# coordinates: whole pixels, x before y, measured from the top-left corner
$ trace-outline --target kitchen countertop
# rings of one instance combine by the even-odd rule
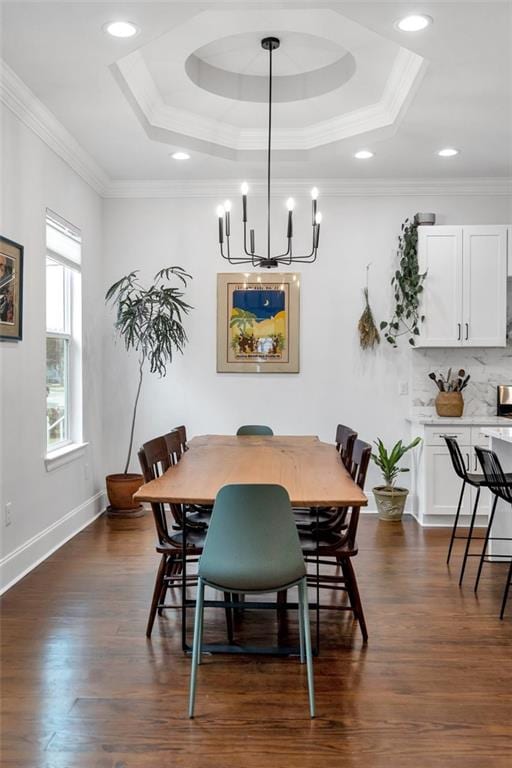
[[[505,442],[512,443],[512,427],[490,427],[489,429],[485,429],[485,435],[492,438],[501,440]]]
[[[500,416],[467,416],[457,417],[441,417],[431,414],[419,415],[410,415],[407,419],[410,423],[435,426],[442,425],[453,425],[457,424],[463,426],[494,426],[508,428],[512,430],[512,420],[508,418]]]

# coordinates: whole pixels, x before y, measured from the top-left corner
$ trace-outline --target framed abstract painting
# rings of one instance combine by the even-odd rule
[[[217,371],[224,373],[299,373],[299,305],[300,275],[296,273],[264,275],[260,273],[218,273],[217,344]]]
[[[0,235],[0,340],[18,341],[22,339],[23,265],[23,246]]]

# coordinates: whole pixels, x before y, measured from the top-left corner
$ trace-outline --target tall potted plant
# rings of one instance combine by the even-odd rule
[[[140,283],[136,269],[113,284],[106,293],[105,301],[112,304],[116,311],[115,329],[122,338],[127,351],[133,350],[138,353],[138,383],[132,412],[127,455],[123,473],[111,474],[106,477],[106,484],[109,501],[109,513],[113,516],[134,516],[142,514],[140,505],[133,501],[133,495],[143,482],[142,475],[129,472],[138,404],[145,370],[148,365],[150,372],[165,376],[175,351],[183,352],[187,337],[183,324],[183,318],[192,307],[184,301],[184,294],[180,286],[171,285],[174,278],[185,287],[190,276],[181,266],[166,267],[155,274],[151,284],[147,287]]]
[[[410,444],[404,445],[400,439],[389,452],[380,438],[375,441],[377,452],[372,454],[372,459],[381,471],[385,485],[374,487],[373,491],[377,506],[379,519],[390,521],[396,521],[401,520],[408,493],[408,489],[395,486],[398,474],[409,471],[409,468],[400,468],[399,464],[404,454],[418,445],[421,441],[421,437],[416,437]]]

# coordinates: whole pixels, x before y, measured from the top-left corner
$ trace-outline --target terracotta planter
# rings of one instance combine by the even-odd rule
[[[435,401],[436,413],[441,417],[461,417],[463,413],[464,405],[463,395],[459,392],[439,392]]]
[[[139,474],[131,473],[125,474],[114,474],[106,476],[106,486],[109,503],[107,510],[110,517],[137,517],[143,515],[144,511],[141,504],[133,500],[133,495],[140,487],[144,482],[143,476]]]
[[[387,521],[401,521],[407,497],[409,492],[408,489],[388,486],[373,487],[373,491],[377,507],[379,519]]]

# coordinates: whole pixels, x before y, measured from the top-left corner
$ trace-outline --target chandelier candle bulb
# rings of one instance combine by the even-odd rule
[[[243,209],[243,215],[242,219],[243,223],[247,223],[247,204],[248,184],[244,181],[241,186],[242,195]]]
[[[223,230],[223,223],[224,209],[221,205],[217,207],[217,211],[219,230],[219,244],[223,244],[224,239]]]
[[[294,207],[294,199],[289,197],[286,203],[288,211],[287,237],[288,239],[292,238],[293,234],[293,229],[292,214]]]
[[[317,213],[315,217],[314,238],[314,245],[315,251],[318,247],[319,241],[320,226],[322,219],[322,215],[319,211],[319,213]]]
[[[225,227],[226,237],[230,237],[230,221],[231,203],[228,199],[224,204],[225,218]]]

